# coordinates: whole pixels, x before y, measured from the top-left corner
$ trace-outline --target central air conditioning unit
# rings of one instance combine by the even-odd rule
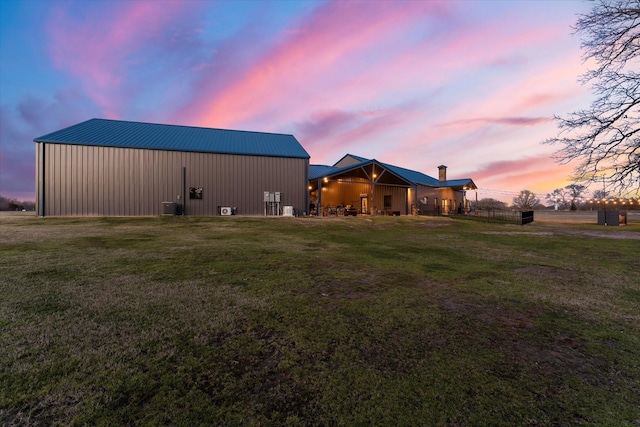
[[[221,207],[220,210],[220,214],[224,216],[228,216],[232,215],[232,208],[230,207]]]

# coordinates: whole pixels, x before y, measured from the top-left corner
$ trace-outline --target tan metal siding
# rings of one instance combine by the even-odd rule
[[[394,211],[398,211],[402,214],[407,214],[407,189],[404,187],[386,186],[378,185],[375,190],[374,201],[373,199],[375,209],[379,212],[384,211],[384,196],[391,196],[391,208],[386,210]]]
[[[44,208],[44,168],[45,164],[44,159],[44,143],[37,143],[36,147],[36,205],[37,209],[36,210],[39,216],[45,215]]]
[[[322,188],[321,203],[322,207],[331,207],[352,205],[360,210],[360,203],[361,195],[366,194],[368,199],[368,206],[371,211],[380,212],[384,211],[384,196],[388,195],[392,196],[392,206],[390,210],[399,211],[403,214],[407,214],[407,191],[406,187],[389,186],[378,184],[375,185],[373,195],[371,182],[363,180],[363,182],[343,182],[335,181],[327,183],[322,183]]]
[[[238,214],[259,215],[263,213],[263,191],[281,191],[284,195],[282,205],[292,205],[301,212],[305,211],[306,175],[308,160],[302,159],[134,149],[58,144],[37,144],[43,148],[37,154],[38,167],[37,171],[38,187],[38,201],[42,197],[43,215],[158,215],[162,213],[162,201],[178,202],[177,195],[183,196],[187,215],[217,215],[218,206],[238,207]],[[189,200],[188,187],[203,187],[203,200]],[[186,167],[185,182],[185,195],[182,188],[182,167]]]
[[[206,214],[217,213],[218,206],[237,207],[240,214],[261,214],[264,210],[263,191],[279,191],[283,193],[283,205],[292,205],[302,211],[304,208],[305,174],[306,163],[305,159],[272,158],[253,156],[209,155],[203,156],[196,153],[183,153],[185,158],[184,163],[187,169],[186,187],[203,187],[203,200],[186,199],[187,213]]]

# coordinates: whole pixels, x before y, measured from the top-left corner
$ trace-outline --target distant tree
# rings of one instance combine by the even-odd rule
[[[538,197],[534,193],[529,190],[522,190],[519,195],[513,198],[513,207],[517,209],[532,209],[537,206],[540,205],[540,201]]]
[[[28,201],[20,201],[13,199],[8,198],[0,195],[0,211],[22,211],[23,209],[30,210],[35,210],[35,203]]]
[[[569,184],[565,188],[568,192],[568,200],[571,210],[577,210],[582,200],[583,194],[586,189],[584,185],[575,184]]]
[[[608,192],[604,190],[595,190],[592,195],[594,199],[598,199],[599,200],[604,199],[609,197],[609,192]]]
[[[507,205],[503,202],[492,198],[485,198],[478,200],[477,205],[478,209],[508,209]]]
[[[611,190],[620,193],[640,190],[640,107],[640,69],[637,64],[640,53],[640,3],[636,0],[598,0],[590,12],[579,17],[574,29],[582,38],[583,60],[594,60],[596,67],[582,76],[580,80],[583,84],[591,82],[595,99],[589,108],[571,113],[566,118],[555,116],[560,131],[556,137],[547,139],[544,143],[562,146],[556,154],[557,160],[562,163],[579,161],[575,171],[577,181],[590,182],[605,180],[611,184]]]
[[[556,188],[552,193],[548,193],[545,197],[549,204],[556,209],[565,209],[567,205],[565,189],[561,188]]]

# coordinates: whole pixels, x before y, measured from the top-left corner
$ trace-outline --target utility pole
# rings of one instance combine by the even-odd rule
[[[605,177],[604,175],[602,176],[603,182],[603,207],[604,221],[604,225],[607,226],[606,204],[606,199],[605,201],[606,193],[605,181]]]

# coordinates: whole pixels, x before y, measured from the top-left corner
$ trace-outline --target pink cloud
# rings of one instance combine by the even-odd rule
[[[310,118],[296,126],[297,130],[296,133],[301,139],[313,141],[320,141],[325,139],[342,131],[346,128],[353,126],[354,122],[359,121],[358,115],[353,113],[337,110],[325,110],[312,113]]]
[[[345,80],[342,70],[352,57],[368,52],[392,32],[402,28],[403,23],[417,20],[422,16],[437,13],[441,10],[441,4],[426,2],[408,2],[399,7],[390,2],[373,2],[364,7],[362,3],[352,2],[328,2],[320,5],[312,15],[282,35],[282,39],[241,72],[221,90],[214,81],[201,89],[210,99],[195,104],[183,115],[191,117],[192,122],[208,126],[225,127],[235,126],[259,117],[278,117],[280,121],[293,118],[299,113],[300,105],[321,107],[321,100],[332,99],[336,86]]]
[[[532,126],[553,121],[553,117],[498,117],[494,118],[476,118],[463,120],[459,120],[451,122],[439,124],[435,126],[449,127],[447,128],[463,126],[464,127],[468,125],[490,125],[494,124],[510,126],[521,126],[525,127]]]
[[[472,172],[474,178],[479,180],[500,178],[506,176],[512,176],[531,170],[537,171],[542,167],[546,167],[553,163],[553,160],[546,156],[537,156],[535,157],[526,157],[521,159],[496,161],[484,164],[479,168]]]
[[[347,152],[371,158],[385,153],[389,145],[385,140],[390,140],[394,138],[393,134],[415,119],[414,105],[404,104],[394,107],[383,109],[360,111],[355,113],[337,112],[330,116],[333,121],[311,122],[322,130],[314,134],[307,132],[302,128],[303,133],[296,131],[296,135],[301,139],[311,156],[314,163],[332,163]],[[385,157],[379,160],[389,159]],[[305,122],[306,126],[310,122]],[[371,141],[367,145],[366,141]]]
[[[48,26],[50,56],[55,66],[70,73],[78,79],[87,93],[103,110],[106,117],[117,118],[122,107],[132,95],[123,88],[130,77],[129,68],[135,65],[142,55],[140,51],[150,43],[159,41],[162,33],[172,21],[179,17],[196,2],[167,1],[158,2],[141,1],[109,3],[97,9],[82,20],[77,16],[71,16],[66,6],[55,8]]]
[[[512,160],[498,161],[485,164],[470,173],[476,184],[482,189],[501,189],[506,191],[517,192],[524,189],[528,189],[542,196],[556,188],[564,187],[572,182],[570,178],[573,169],[573,165],[558,165],[549,156],[539,155]]]

